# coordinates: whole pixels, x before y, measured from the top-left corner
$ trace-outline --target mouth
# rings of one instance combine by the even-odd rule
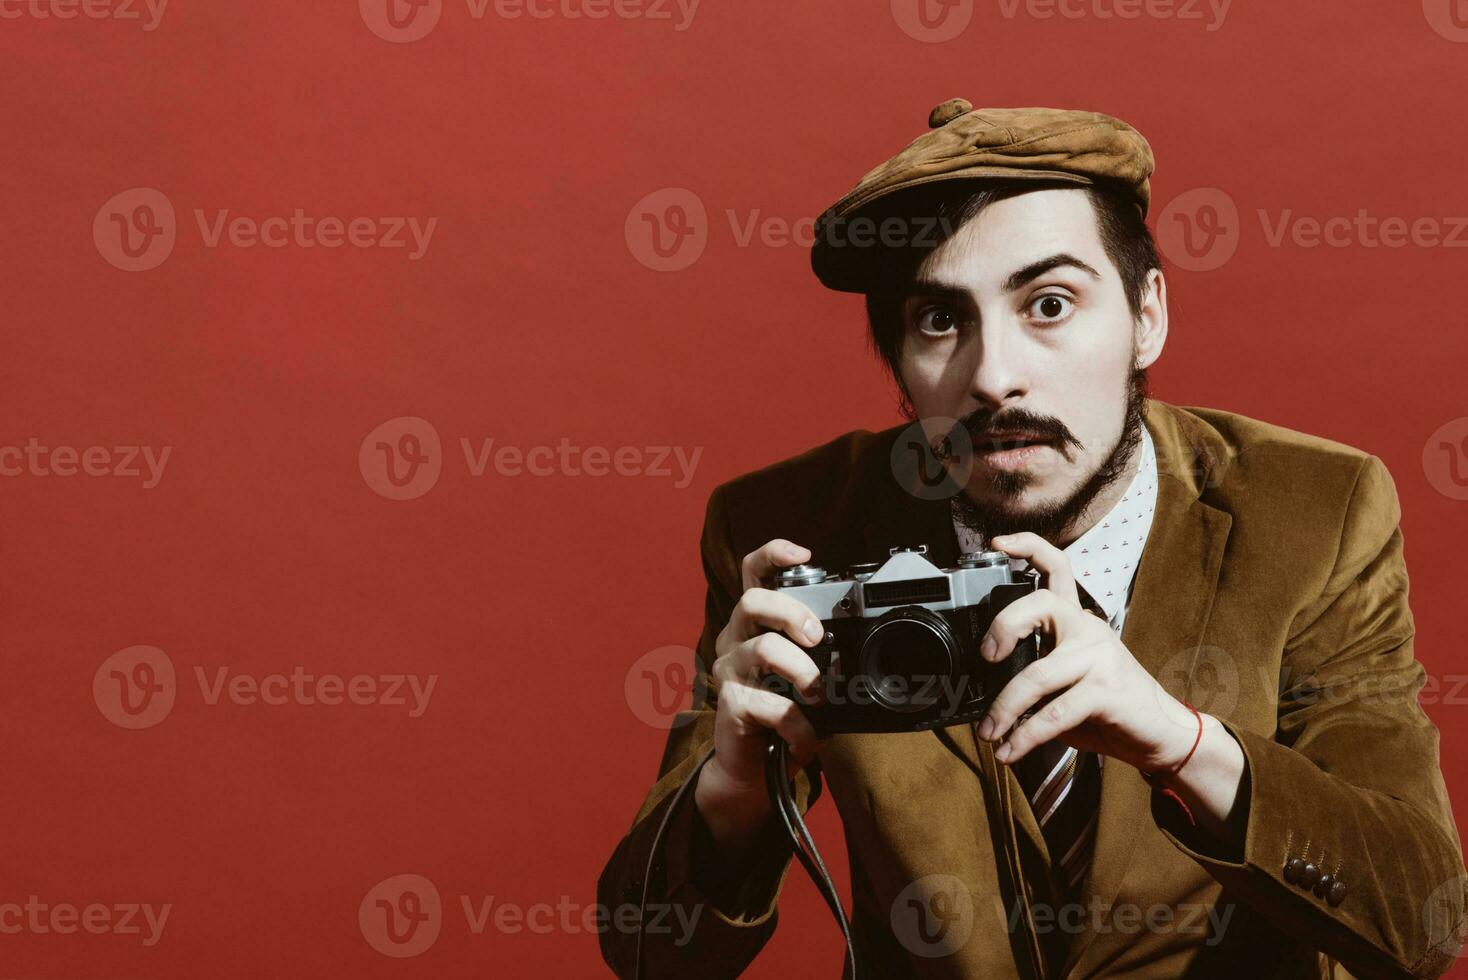
[[[1041,457],[1047,449],[1056,449],[1056,440],[1031,433],[989,433],[984,438],[975,440],[974,447],[976,459],[994,470],[1015,471],[1023,469]]]
[[[1019,449],[1035,446],[1053,446],[1056,440],[1031,433],[992,433],[975,440],[975,448],[982,453],[995,452]]]

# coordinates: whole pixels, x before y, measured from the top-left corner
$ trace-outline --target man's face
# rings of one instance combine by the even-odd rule
[[[1133,316],[1119,272],[1104,250],[1091,200],[1085,191],[1064,189],[1024,193],[992,203],[923,261],[904,303],[900,371],[913,407],[934,442],[952,428],[941,420],[961,420],[975,448],[966,484],[968,521],[988,533],[1030,529],[1054,538],[1084,516],[1096,520],[1126,488],[1118,478],[1136,471],[1130,451],[1140,437],[1140,373],[1159,355],[1166,330],[1165,286],[1155,271],[1141,317]]]

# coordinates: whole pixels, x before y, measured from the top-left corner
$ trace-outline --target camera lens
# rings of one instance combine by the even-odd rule
[[[860,670],[875,702],[888,710],[905,713],[929,710],[941,702],[955,675],[959,652],[951,628],[941,616],[921,607],[908,606],[894,609],[883,615],[869,632],[860,652]]]

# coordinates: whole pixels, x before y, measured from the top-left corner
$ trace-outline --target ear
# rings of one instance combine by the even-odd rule
[[[1161,355],[1168,334],[1168,310],[1166,281],[1162,270],[1153,268],[1148,274],[1143,301],[1136,321],[1134,341],[1136,368],[1143,369],[1150,367]]]

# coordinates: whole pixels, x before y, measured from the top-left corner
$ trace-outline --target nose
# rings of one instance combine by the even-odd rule
[[[1030,382],[1030,368],[1025,339],[1010,325],[991,317],[986,319],[980,333],[978,349],[976,353],[977,362],[971,371],[970,395],[990,410],[996,410],[1008,403],[1020,400],[1028,393]]]

